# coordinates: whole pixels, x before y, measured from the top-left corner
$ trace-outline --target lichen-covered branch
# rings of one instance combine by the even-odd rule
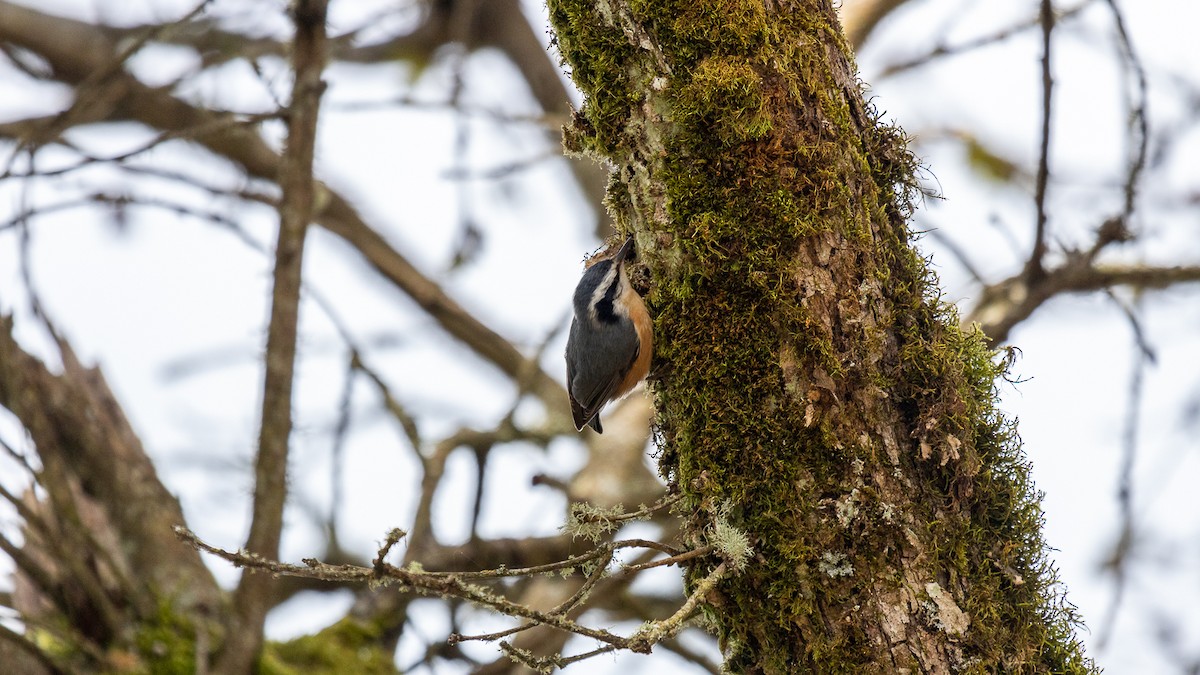
[[[406,592],[448,598],[458,598],[507,616],[522,619],[530,625],[489,635],[473,636],[451,636],[451,644],[470,639],[497,639],[534,625],[545,626],[605,643],[607,647],[587,656],[620,649],[647,654],[656,644],[677,634],[702,600],[727,573],[727,563],[720,562],[693,591],[690,597],[669,618],[648,623],[632,635],[624,637],[603,629],[586,626],[568,617],[588,596],[587,590],[609,575],[604,571],[616,550],[627,548],[658,548],[655,542],[632,540],[601,544],[584,554],[550,564],[520,569],[498,568],[467,573],[428,571],[416,564],[401,568],[382,562],[388,552],[403,536],[397,530],[389,535],[371,567],[325,564],[313,559],[306,559],[303,566],[283,563],[249,552],[228,551],[204,542],[182,526],[174,530],[181,540],[198,549],[217,556],[243,569],[329,581],[388,584]],[[582,590],[573,595],[571,600],[550,611],[540,611],[522,603],[512,601],[488,587],[469,581],[534,576],[554,572],[569,574],[581,567],[590,570]],[[534,667],[562,666],[579,658],[539,657],[510,649],[510,657]],[[697,557],[682,553],[671,562],[678,563]]]

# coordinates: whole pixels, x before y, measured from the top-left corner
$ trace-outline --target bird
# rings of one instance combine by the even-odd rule
[[[567,387],[575,427],[581,432],[586,424],[599,433],[603,433],[599,412],[606,404],[627,394],[649,373],[652,349],[652,321],[643,300],[630,284],[625,264],[634,251],[634,239],[630,236],[613,257],[592,264],[584,273],[575,290],[573,298],[573,315],[566,350]]]

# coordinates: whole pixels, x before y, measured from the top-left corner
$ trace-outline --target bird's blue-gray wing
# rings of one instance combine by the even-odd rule
[[[568,387],[575,425],[580,428],[594,417],[602,406],[610,399],[638,355],[638,339],[631,326],[619,324],[593,326],[594,330],[583,330],[579,325],[579,318],[572,321],[567,352],[575,355],[574,364],[569,357],[567,361]]]

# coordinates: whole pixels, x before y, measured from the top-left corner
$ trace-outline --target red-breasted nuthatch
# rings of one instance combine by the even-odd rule
[[[648,373],[652,349],[652,324],[644,302],[630,284],[624,265],[634,246],[634,240],[630,237],[613,257],[597,262],[586,270],[574,293],[574,314],[566,350],[567,384],[574,422],[579,431],[588,423],[598,433],[602,433],[599,411],[606,403],[624,396]]]

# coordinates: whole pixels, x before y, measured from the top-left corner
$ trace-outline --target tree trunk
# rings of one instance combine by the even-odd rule
[[[634,231],[650,278],[648,301],[656,317],[655,387],[664,472],[685,495],[693,537],[710,536],[714,523],[724,522],[747,535],[754,552],[740,573],[722,582],[707,606],[731,671],[756,673],[969,672],[1090,672],[1040,533],[1041,510],[1014,427],[996,409],[995,380],[1004,370],[978,333],[961,333],[953,308],[940,301],[936,280],[910,242],[907,219],[916,190],[911,159],[899,130],[881,123],[864,100],[851,53],[829,0],[740,0],[718,3],[623,0],[550,0],[549,7],[560,48],[587,100],[566,136],[569,149],[602,155],[617,167],[608,194],[619,224]]]

